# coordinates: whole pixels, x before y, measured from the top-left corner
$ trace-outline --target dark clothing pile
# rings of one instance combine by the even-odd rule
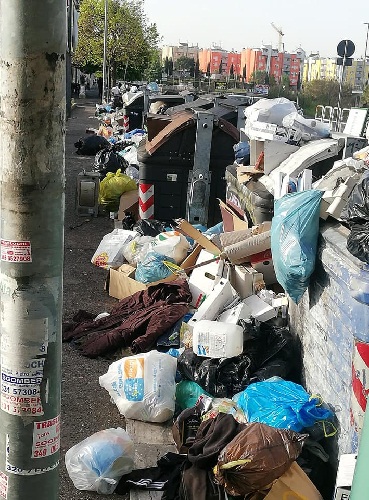
[[[150,287],[120,301],[112,310],[109,316],[96,320],[84,321],[65,326],[63,334],[63,341],[72,341],[83,355],[93,358],[111,353],[120,348],[130,348],[133,353],[147,352],[154,348],[157,338],[188,312],[188,305],[192,299],[187,280],[179,279],[169,283],[161,283]]]

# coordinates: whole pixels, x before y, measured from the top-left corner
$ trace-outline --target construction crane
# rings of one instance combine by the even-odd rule
[[[283,39],[284,34],[282,30],[282,28],[278,28],[273,22],[271,24],[272,26],[277,32],[279,36],[278,43],[278,52],[281,52],[283,48],[283,52],[284,52],[284,48]]]

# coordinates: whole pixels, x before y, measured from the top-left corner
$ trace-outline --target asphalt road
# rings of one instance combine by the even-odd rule
[[[88,218],[76,216],[75,209],[76,175],[84,169],[88,171],[93,163],[94,157],[83,157],[76,154],[74,144],[78,139],[85,136],[85,128],[90,127],[98,127],[98,122],[94,116],[96,100],[92,98],[78,101],[71,118],[67,123],[66,146],[66,191],[65,236],[64,287],[64,320],[68,320],[81,308],[97,314],[110,309],[117,301],[109,297],[104,290],[106,271],[98,268],[91,264],[91,258],[102,237],[113,229],[113,222],[106,216]],[[62,403],[62,427],[61,444],[62,458],[60,474],[60,500],[85,500],[107,497],[102,495],[77,490],[69,478],[64,465],[64,455],[69,448],[99,430],[111,427],[124,427],[124,420],[110,400],[107,391],[99,386],[98,377],[107,371],[110,361],[103,359],[92,360],[83,357],[67,344],[63,344]]]

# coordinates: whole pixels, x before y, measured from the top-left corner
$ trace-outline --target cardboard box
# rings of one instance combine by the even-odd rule
[[[241,231],[239,230],[248,229],[248,222],[240,218],[235,212],[235,211],[222,201],[218,200],[219,202],[223,223],[224,232]]]
[[[220,313],[223,309],[225,305],[230,304],[237,295],[236,291],[233,288],[228,280],[223,278],[219,282],[198,309],[194,316],[189,320],[188,325],[191,329],[199,320],[214,320]]]
[[[124,264],[117,268],[111,268],[106,281],[105,288],[108,291],[109,295],[120,300],[130,296],[139,291],[145,290],[150,286],[157,285],[155,284],[170,282],[176,279],[177,275],[174,274],[162,280],[147,285],[137,281],[134,279],[135,273],[135,268],[127,264]],[[192,253],[182,262],[181,266],[183,270],[194,265],[201,250],[201,247],[196,247]]]
[[[259,272],[249,265],[235,265],[227,264],[229,272],[228,277],[232,286],[233,286],[242,300],[256,293],[266,286],[265,285],[262,273]]]
[[[134,190],[122,194],[120,198],[120,203],[118,211],[118,220],[123,220],[125,216],[125,211],[131,211],[137,221],[139,211],[138,204],[138,190]]]
[[[269,285],[277,283],[274,267],[273,263],[271,250],[267,250],[259,253],[250,257],[250,263],[253,268],[257,271],[263,274],[265,284]]]
[[[109,271],[109,275],[106,284],[106,288],[110,296],[111,296],[120,300],[130,296],[139,291],[145,290],[150,286],[160,283],[164,283],[172,281],[176,279],[177,275],[172,275],[162,280],[147,285],[137,281],[134,279],[135,273],[135,268],[127,264],[124,264],[118,268],[111,268]]]
[[[221,253],[221,250],[205,236],[199,231],[190,224],[190,223],[183,219],[178,221],[177,228],[184,233],[194,240],[202,247],[212,254],[218,257]]]
[[[211,292],[222,276],[223,272],[224,261],[218,258],[218,260],[194,269],[191,274],[189,281],[189,285],[192,296],[192,305],[197,308],[198,308],[201,304]],[[196,265],[209,261],[215,257],[214,254],[210,253],[206,250],[202,249],[196,261]]]
[[[253,317],[259,321],[263,322],[271,319],[277,316],[277,310],[271,306],[255,295],[251,295],[251,296],[247,298],[243,301],[246,307],[243,313],[248,315],[248,317]]]

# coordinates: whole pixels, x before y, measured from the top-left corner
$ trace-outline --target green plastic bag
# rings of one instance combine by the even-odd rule
[[[120,197],[123,193],[137,189],[136,182],[128,176],[124,174],[122,174],[120,168],[115,173],[109,172],[100,184],[99,195],[99,204],[104,207],[107,211],[112,212],[118,211],[120,199]]]
[[[197,383],[188,380],[184,380],[177,384],[176,389],[176,402],[182,410],[193,407],[196,403],[200,395],[212,396],[204,390]]]

